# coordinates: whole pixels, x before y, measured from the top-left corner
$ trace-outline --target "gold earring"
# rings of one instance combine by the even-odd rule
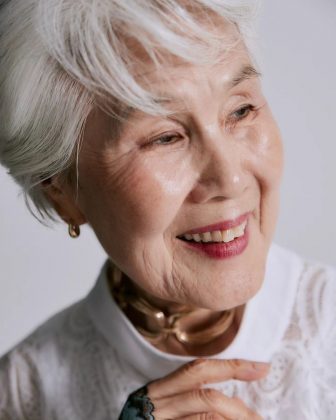
[[[68,226],[68,232],[70,237],[73,238],[78,238],[80,235],[80,229],[79,225],[73,224],[74,223],[69,223]]]

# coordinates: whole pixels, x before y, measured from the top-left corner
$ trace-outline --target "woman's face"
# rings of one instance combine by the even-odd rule
[[[88,120],[79,162],[79,207],[112,261],[138,285],[152,295],[170,302],[187,303],[214,310],[222,310],[243,304],[255,294],[262,284],[266,259],[277,217],[280,178],[282,171],[282,147],[278,129],[262,92],[258,76],[254,72],[246,49],[242,45],[228,54],[220,65],[198,66],[172,62],[159,72],[149,63],[137,77],[154,92],[170,99],[165,105],[173,112],[169,117],[156,117],[139,112],[129,113],[127,122],[116,132],[110,118],[100,112],[93,113]],[[233,224],[243,224],[235,233],[241,237],[230,242],[230,232],[217,232],[226,230]],[[189,242],[182,236],[191,231],[197,236],[190,236],[194,241]],[[200,238],[211,241],[203,245],[197,242]],[[216,232],[203,236],[196,233]]]

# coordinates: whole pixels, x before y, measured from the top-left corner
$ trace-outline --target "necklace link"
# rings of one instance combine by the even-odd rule
[[[148,317],[157,322],[157,327],[154,331],[135,324],[135,327],[139,333],[153,343],[161,341],[173,336],[180,342],[185,344],[198,345],[206,344],[214,340],[224,334],[230,327],[234,321],[235,313],[235,309],[226,310],[222,312],[218,320],[208,327],[200,331],[190,332],[182,330],[181,323],[182,319],[193,315],[198,310],[188,310],[169,315],[165,315],[163,311],[156,307],[141,296],[133,289],[127,288],[126,283],[122,281],[122,272],[114,266],[111,266],[112,269],[109,276],[109,283],[111,294],[124,312],[131,308],[139,313]]]

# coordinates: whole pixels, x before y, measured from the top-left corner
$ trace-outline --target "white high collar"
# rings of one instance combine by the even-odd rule
[[[256,295],[247,303],[238,333],[230,345],[222,352],[209,358],[231,359],[236,358],[268,362],[277,348],[284,334],[291,315],[302,266],[300,258],[293,253],[273,244],[268,255],[264,283]],[[173,355],[160,351],[147,342],[137,331],[112,298],[108,289],[106,270],[107,265],[105,264],[94,287],[86,299],[89,313],[96,327],[105,337],[122,358],[149,380],[164,376],[189,361],[195,357]]]

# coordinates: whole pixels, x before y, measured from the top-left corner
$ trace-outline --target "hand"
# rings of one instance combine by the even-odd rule
[[[240,399],[227,397],[223,393],[211,388],[203,388],[203,385],[234,379],[245,381],[251,381],[260,379],[266,375],[270,364],[259,363],[241,360],[228,360],[198,359],[183,366],[179,369],[165,377],[150,383],[147,388],[147,394],[154,406],[153,413],[155,420],[165,420],[169,419],[190,420],[224,419],[257,420],[262,419],[259,415],[248,408]]]

